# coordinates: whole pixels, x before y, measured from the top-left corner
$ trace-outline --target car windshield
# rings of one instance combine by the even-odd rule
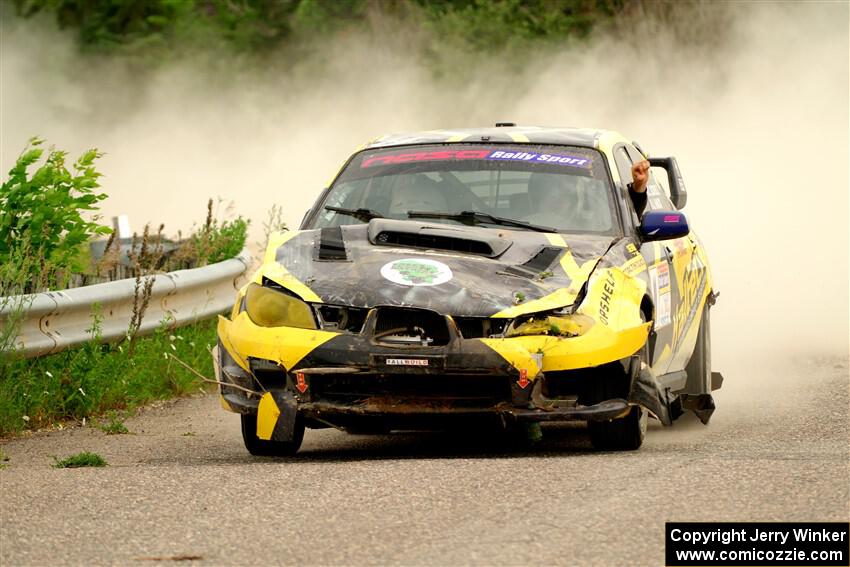
[[[617,229],[612,189],[601,154],[594,149],[568,146],[451,144],[368,150],[357,154],[342,171],[312,217],[309,228],[316,228],[365,223],[373,218],[426,219],[431,222],[488,226],[507,226],[522,230],[522,224],[532,225],[528,229],[615,234]]]

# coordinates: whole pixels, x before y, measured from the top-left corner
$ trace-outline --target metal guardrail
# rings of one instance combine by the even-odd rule
[[[24,305],[15,347],[27,358],[54,353],[91,340],[92,317],[94,305],[99,305],[101,318],[100,333],[104,342],[119,339],[126,335],[132,315],[135,291],[135,278],[71,289],[0,299],[0,325],[6,325],[14,308]],[[208,318],[227,311],[232,307],[239,278],[245,273],[251,263],[247,248],[238,257],[203,267],[182,270],[151,276],[155,278],[149,303],[138,332],[140,335],[152,332],[166,320],[170,326],[176,327]]]

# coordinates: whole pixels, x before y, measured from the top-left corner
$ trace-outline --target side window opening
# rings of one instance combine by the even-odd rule
[[[633,182],[631,170],[633,162],[624,144],[614,149],[614,156],[621,179],[624,193],[624,197],[628,197],[628,184]],[[637,227],[640,223],[640,219],[635,209],[631,199],[627,198],[629,205],[629,209],[633,223]]]
[[[669,190],[660,182],[658,177],[651,171],[647,187],[647,210],[676,210],[668,196]],[[626,145],[625,148],[631,159],[632,163],[644,159],[643,154],[633,147]]]
[[[617,166],[621,179],[624,188],[633,181],[631,170],[632,162],[624,146],[621,146],[615,150],[614,155]]]

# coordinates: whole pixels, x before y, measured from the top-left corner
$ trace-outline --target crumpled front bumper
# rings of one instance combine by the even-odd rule
[[[598,324],[583,336],[565,338],[542,335],[491,339],[466,339],[455,337],[443,347],[403,347],[380,344],[363,335],[282,327],[270,328],[258,327],[242,312],[232,320],[219,319],[216,370],[219,382],[237,384],[241,389],[222,385],[222,404],[227,410],[248,414],[257,413],[261,399],[273,399],[277,408],[294,408],[308,419],[331,424],[340,419],[374,416],[393,416],[424,420],[437,416],[499,415],[504,419],[527,422],[609,420],[625,416],[633,404],[641,404],[666,423],[669,419],[654,379],[645,367],[642,373],[636,353],[646,341],[649,324],[615,333]],[[613,364],[632,375],[632,390],[628,396],[584,405],[572,398],[553,400],[546,397],[546,375]]]

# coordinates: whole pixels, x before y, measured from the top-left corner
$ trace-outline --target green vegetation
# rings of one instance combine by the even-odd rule
[[[220,221],[216,218],[213,212],[213,200],[209,199],[207,209],[207,216],[205,224],[192,235],[190,242],[195,252],[196,257],[194,263],[200,265],[219,262],[237,256],[245,245],[249,221],[240,217],[230,221],[226,220]]]
[[[27,17],[40,13],[52,14],[60,28],[75,30],[81,49],[86,52],[118,54],[160,62],[184,50],[208,51],[212,49],[238,55],[267,55],[282,48],[297,50],[307,45],[329,42],[354,30],[365,30],[379,36],[390,20],[395,27],[402,26],[424,31],[427,37],[422,49],[433,54],[448,46],[474,52],[494,52],[528,47],[540,43],[584,38],[598,25],[603,24],[632,6],[640,4],[640,0],[235,0],[149,0],[143,3],[112,0],[85,3],[78,0],[14,0],[17,14]]]
[[[520,48],[536,43],[586,37],[594,27],[623,10],[627,2],[623,0],[420,0],[416,3],[424,9],[426,25],[433,31],[433,35],[455,43],[459,47],[481,52],[493,50],[495,37],[501,49]]]
[[[98,216],[85,217],[97,212],[97,203],[105,198],[105,194],[96,192],[100,175],[93,164],[102,154],[93,149],[86,152],[73,164],[71,172],[65,165],[67,154],[50,146],[45,157],[42,140],[32,137],[0,187],[0,269],[0,353],[0,371],[6,371],[5,358],[14,345],[19,325],[31,299],[23,295],[45,290],[66,287],[73,273],[84,268],[88,261],[88,240],[111,231],[97,223]],[[6,373],[0,380],[10,379]]]
[[[237,256],[245,244],[249,222],[241,217],[220,221],[213,212],[213,200],[208,202],[206,222],[184,239],[166,241],[161,224],[155,234],[148,227],[123,250],[130,262],[122,264],[122,248],[110,229],[97,225],[97,204],[107,196],[97,192],[99,175],[93,164],[100,155],[95,149],[87,152],[74,163],[72,172],[65,167],[66,153],[51,148],[45,153],[41,140],[33,138],[21,154],[0,191],[0,281],[0,436],[27,428],[44,427],[64,419],[81,419],[99,415],[109,410],[130,409],[149,401],[186,394],[200,387],[200,381],[165,355],[171,352],[205,375],[213,373],[209,350],[215,341],[215,321],[207,321],[175,330],[166,320],[151,337],[137,337],[150,300],[155,273],[195,267]],[[131,277],[136,279],[133,313],[123,340],[110,344],[101,344],[100,328],[103,317],[97,304],[92,308],[91,342],[61,353],[27,360],[20,357],[14,349],[19,324],[32,298],[22,294],[66,287],[73,276],[84,283]],[[94,264],[88,254],[90,238],[110,232],[104,255]],[[108,433],[127,433],[126,427],[113,414],[102,428]]]
[[[137,339],[133,356],[128,355],[128,340],[101,345],[95,331],[93,340],[79,347],[52,355],[26,360],[6,356],[0,367],[0,436],[28,428],[46,427],[61,420],[91,418],[116,409],[130,410],[150,401],[188,394],[199,389],[204,383],[165,355],[171,352],[206,376],[213,376],[212,360],[208,350],[215,344],[215,321],[206,321],[173,330],[163,325],[152,335]]]
[[[94,161],[103,155],[94,149],[85,152],[73,165],[70,172],[65,164],[67,153],[50,147],[44,160],[43,140],[32,137],[0,188],[0,231],[0,298],[68,287],[73,276],[78,276],[78,285],[200,266],[235,257],[245,245],[249,221],[240,216],[230,220],[219,220],[213,211],[213,199],[208,201],[206,222],[186,238],[171,242],[163,236],[164,224],[154,233],[145,225],[141,239],[135,234],[128,255],[133,265],[121,270],[117,269],[121,258],[121,247],[111,228],[99,225],[98,204],[108,196],[94,191],[100,187]],[[103,257],[94,264],[90,255],[90,240],[109,234]],[[6,350],[7,343],[2,338],[13,331],[7,327],[0,329],[0,351]],[[0,309],[7,304],[0,302]]]
[[[99,225],[97,215],[88,221],[83,215],[97,210],[97,203],[106,198],[106,194],[97,192],[99,175],[93,162],[102,155],[93,149],[86,152],[73,165],[73,173],[64,166],[67,154],[52,147],[48,151],[45,161],[31,175],[29,170],[41,160],[45,150],[41,148],[42,140],[33,137],[9,173],[9,177],[0,187],[0,208],[4,213],[0,218],[0,265],[5,266],[0,272],[0,295],[12,295],[6,291],[34,292],[45,286],[64,287],[73,271],[82,270],[81,257],[88,240],[95,236],[110,233],[111,229]]]
[[[112,411],[108,412],[106,418],[109,420],[99,423],[99,428],[108,435],[124,434],[128,434],[129,430],[115,412]]]
[[[88,452],[82,452],[60,460],[54,456],[53,468],[69,468],[92,467],[104,467],[108,464],[104,458],[96,453]]]

